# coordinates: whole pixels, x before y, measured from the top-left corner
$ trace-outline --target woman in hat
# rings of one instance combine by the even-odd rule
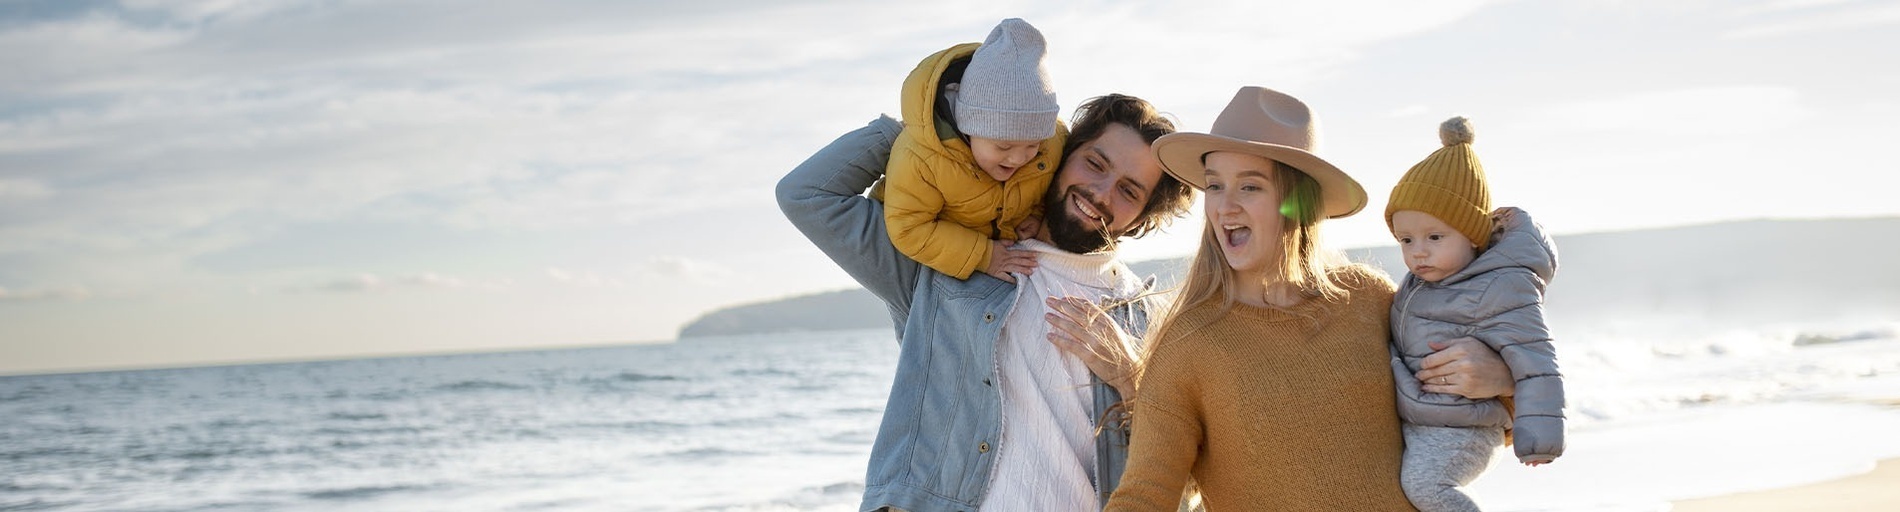
[[[1307,106],[1291,96],[1265,88],[1243,87],[1207,133],[1176,133],[1158,139],[1153,146],[1167,172],[1205,192],[1205,222],[1201,244],[1172,308],[1151,333],[1137,368],[1129,465],[1107,508],[1111,510],[1175,510],[1191,477],[1211,510],[1413,510],[1398,482],[1403,449],[1388,349],[1388,313],[1395,287],[1382,270],[1345,262],[1342,254],[1322,248],[1319,236],[1324,219],[1352,216],[1366,205],[1366,193],[1354,179],[1315,154],[1317,127]]]

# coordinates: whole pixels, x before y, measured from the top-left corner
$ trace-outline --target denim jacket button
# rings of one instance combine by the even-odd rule
[[[985,313],[984,318],[984,322],[989,322],[993,321],[994,317],[993,313]]]
[[[987,442],[980,442],[978,446],[978,451],[981,453],[987,453],[990,447]]]

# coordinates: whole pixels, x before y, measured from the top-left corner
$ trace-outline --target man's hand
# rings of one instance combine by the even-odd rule
[[[1421,360],[1422,369],[1416,374],[1425,392],[1453,394],[1472,399],[1483,399],[1513,395],[1514,383],[1509,368],[1499,356],[1481,341],[1470,337],[1464,337],[1445,342],[1431,342],[1428,346],[1437,351]]]
[[[1132,338],[1115,323],[1099,305],[1078,297],[1050,297],[1045,300],[1050,312],[1044,315],[1050,326],[1049,341],[1059,349],[1080,359],[1095,374],[1122,394],[1123,398],[1132,398],[1135,387],[1133,379],[1137,356],[1133,351]]]
[[[1014,249],[1015,241],[991,240],[991,257],[989,263],[982,271],[987,274],[1010,283],[1016,283],[1015,277],[1011,273],[1027,275],[1032,273],[1036,265],[1035,255],[1033,251]]]

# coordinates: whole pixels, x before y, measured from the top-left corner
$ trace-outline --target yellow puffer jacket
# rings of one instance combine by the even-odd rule
[[[1016,225],[1040,209],[1040,202],[1056,171],[1067,130],[1058,120],[1055,135],[1042,143],[1039,156],[1019,169],[1007,182],[997,182],[977,166],[967,144],[958,133],[939,134],[934,110],[940,78],[955,61],[968,60],[980,44],[967,42],[939,52],[923,60],[905,81],[900,97],[904,128],[893,147],[883,187],[873,190],[872,197],[882,200],[892,243],[904,254],[942,273],[962,279],[989,265],[992,233],[998,238],[1014,240]]]

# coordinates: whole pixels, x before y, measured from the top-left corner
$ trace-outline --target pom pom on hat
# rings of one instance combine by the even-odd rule
[[[1440,141],[1445,145],[1409,169],[1392,191],[1384,217],[1391,228],[1393,213],[1403,210],[1413,210],[1430,214],[1457,230],[1480,248],[1488,246],[1493,225],[1489,213],[1492,207],[1483,167],[1471,145],[1475,135],[1469,120],[1461,115],[1441,123],[1439,130]]]
[[[1472,144],[1475,139],[1475,131],[1468,118],[1461,116],[1449,118],[1439,125],[1439,136],[1443,145],[1448,146],[1459,144]]]

